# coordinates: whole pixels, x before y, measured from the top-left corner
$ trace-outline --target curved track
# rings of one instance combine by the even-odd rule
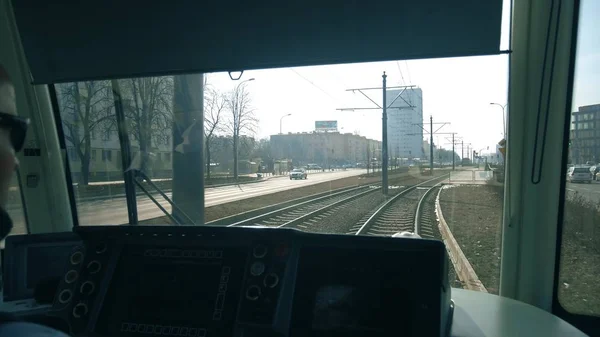
[[[431,196],[431,191],[438,188],[437,184],[447,176],[443,176],[434,178],[409,188],[399,193],[384,204],[372,214],[363,223],[358,223],[346,234],[365,235],[390,236],[396,233],[404,231],[424,233],[425,237],[431,237],[433,234],[433,225],[435,221],[435,212],[432,218],[429,212],[425,213],[426,204]],[[418,224],[422,224],[420,230]]]
[[[435,208],[435,201],[438,191],[442,187],[438,185],[431,188],[422,196],[416,211],[414,232],[425,238],[437,238],[439,235],[437,227],[437,216]]]

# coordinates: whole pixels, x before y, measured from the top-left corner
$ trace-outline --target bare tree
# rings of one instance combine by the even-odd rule
[[[233,146],[234,172],[234,179],[238,179],[238,165],[239,143],[240,135],[243,134],[252,135],[256,130],[258,120],[255,115],[255,111],[252,107],[249,93],[246,89],[246,83],[241,83],[229,93],[227,102],[231,113],[230,118],[226,124],[228,130],[232,136]]]
[[[204,132],[205,136],[206,166],[206,178],[210,180],[211,147],[213,138],[217,133],[223,129],[223,120],[224,118],[223,113],[227,105],[227,97],[214,88],[205,87],[205,93],[204,100],[205,104],[204,113]]]
[[[167,76],[163,77],[157,77],[135,78],[123,80],[124,102],[124,109],[128,130],[138,144],[140,153],[140,167],[136,168],[151,176],[150,156],[153,146],[153,142],[162,142],[166,143],[171,131],[172,121],[173,81],[172,77]]]
[[[83,186],[89,184],[89,176],[91,156],[91,141],[95,133],[100,133],[104,132],[117,122],[114,116],[112,98],[109,82],[105,81],[87,81],[56,85],[62,116],[62,120],[65,131],[65,138],[74,148],[78,158],[72,158],[72,160],[79,160],[81,165],[80,182]]]

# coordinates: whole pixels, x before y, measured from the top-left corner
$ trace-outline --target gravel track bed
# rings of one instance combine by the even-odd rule
[[[250,223],[243,223],[247,226],[261,226],[278,227],[301,216],[317,210],[326,206],[358,194],[365,192],[366,189],[362,189],[355,190],[345,193],[327,198],[323,200],[293,208],[287,211],[281,212],[277,212],[276,214],[259,219]]]
[[[373,192],[349,202],[338,206],[322,214],[317,217],[294,227],[302,230],[316,233],[341,234],[348,233],[351,227],[357,222],[363,218],[365,214],[374,209],[378,208],[387,198],[377,191]]]

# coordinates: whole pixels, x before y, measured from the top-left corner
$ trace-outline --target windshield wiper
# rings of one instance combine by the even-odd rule
[[[195,225],[197,224],[182,210],[178,206],[157,186],[153,183],[149,177],[139,170],[135,169],[134,172],[135,177],[144,180],[152,187],[174,208],[183,215],[190,224]],[[134,181],[139,188],[144,192],[169,219],[178,225],[184,225],[167,211],[151,194],[142,184],[141,182],[136,179]]]

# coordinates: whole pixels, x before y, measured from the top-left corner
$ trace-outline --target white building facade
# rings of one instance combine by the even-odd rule
[[[387,111],[388,119],[387,125],[388,139],[388,153],[391,158],[424,158],[425,154],[423,151],[423,130],[421,126],[423,122],[423,108],[422,89],[415,87],[409,88],[387,90],[386,95],[386,105],[389,107]]]

